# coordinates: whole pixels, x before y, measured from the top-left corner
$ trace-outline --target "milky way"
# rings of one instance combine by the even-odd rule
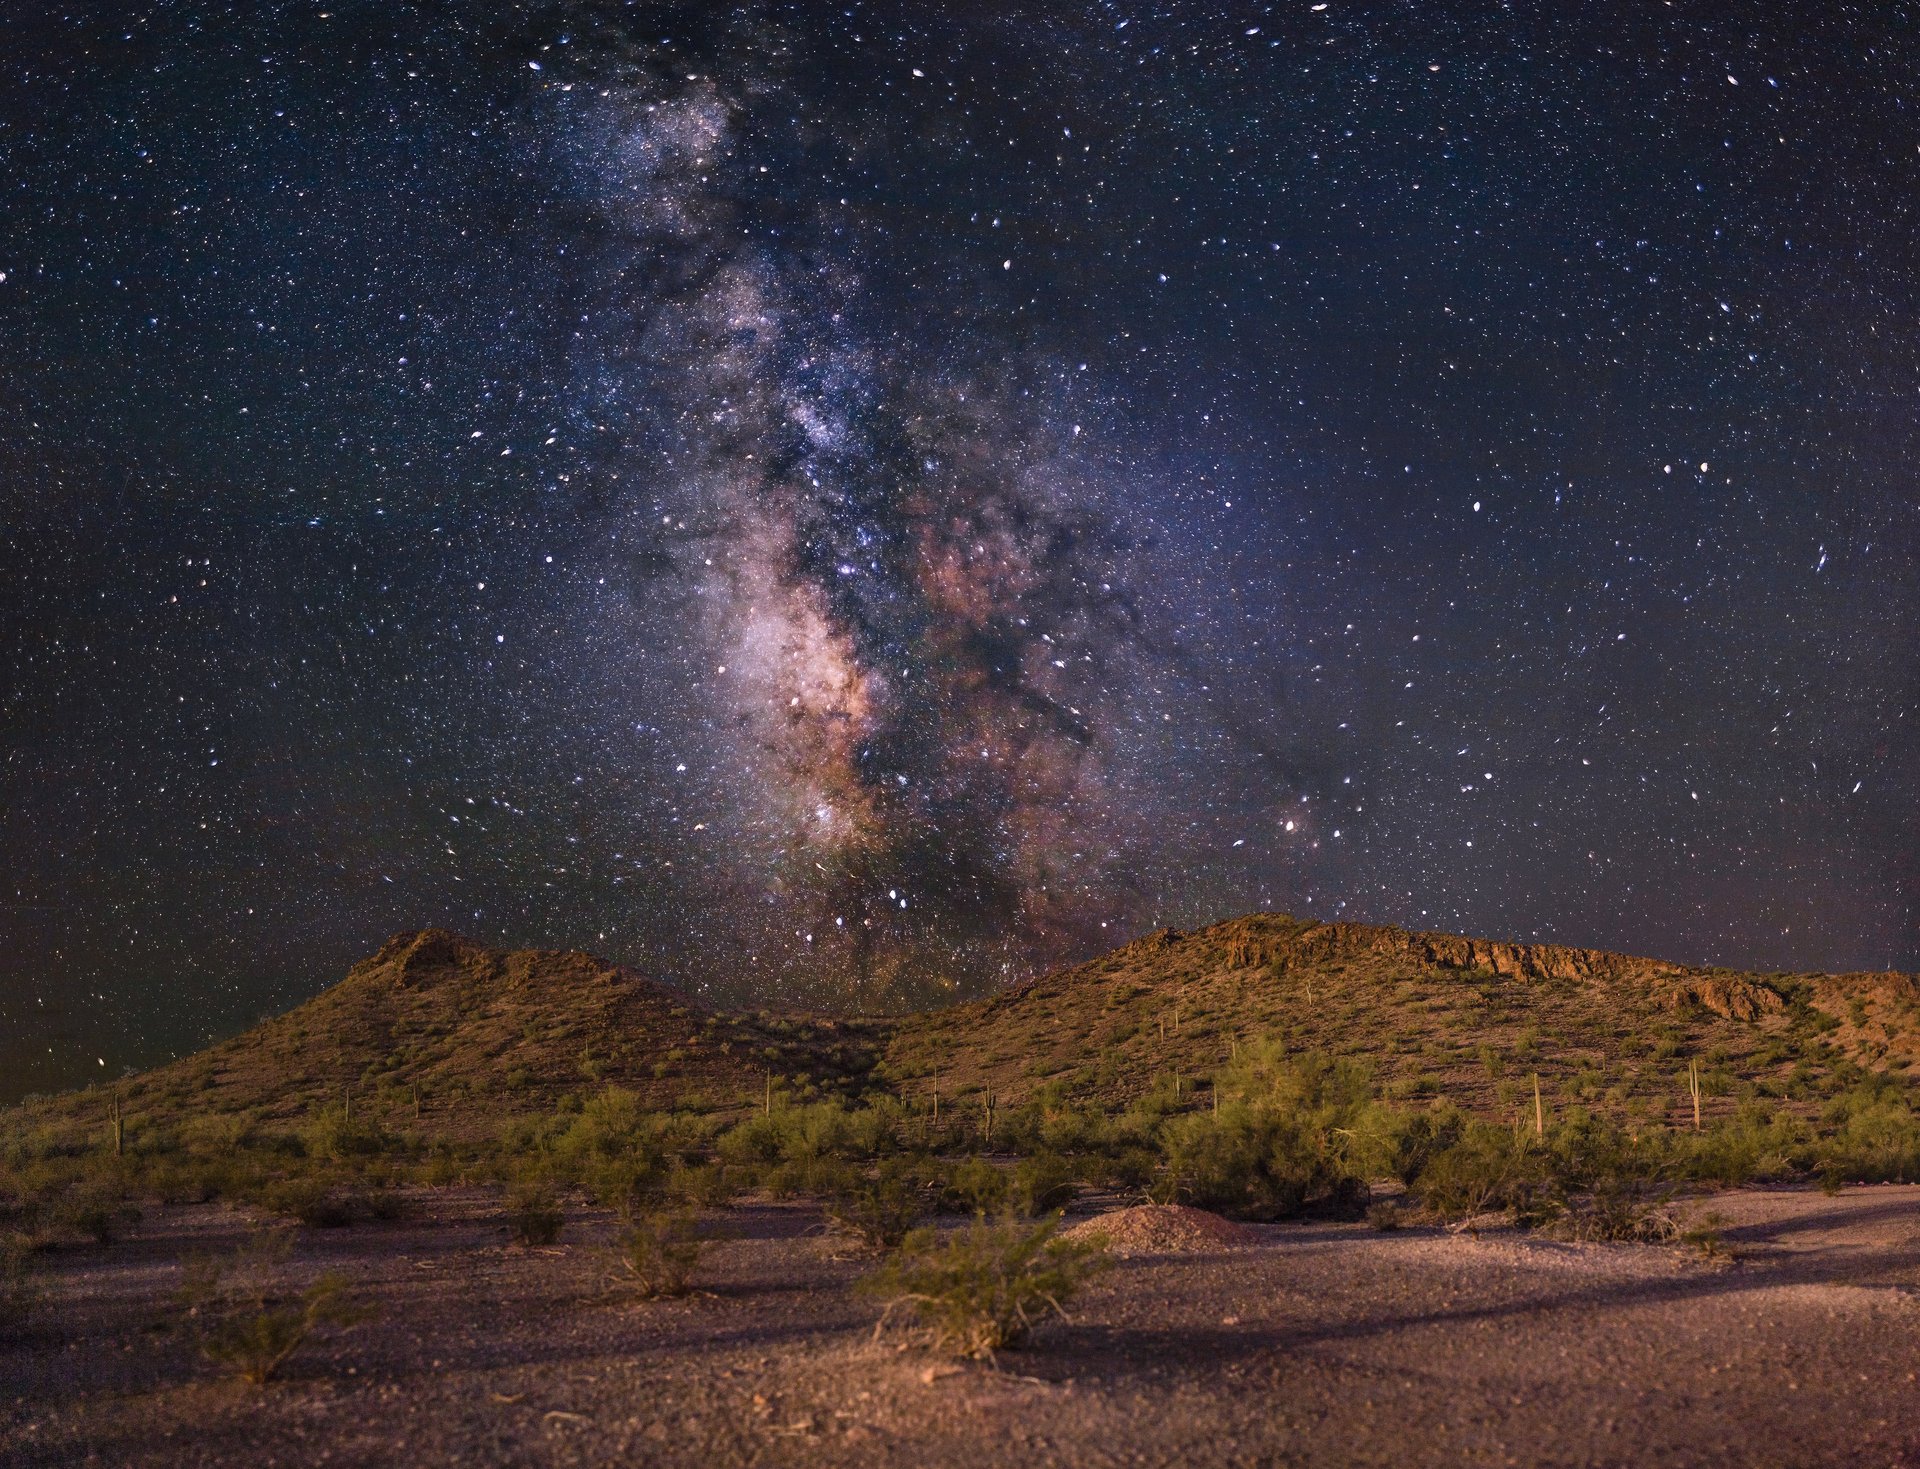
[[[0,955],[0,1067],[16,1089],[92,1077],[179,1051],[312,993],[392,931],[438,922],[493,943],[589,947],[727,1004],[890,1006],[977,992],[1148,929],[1265,907],[1767,968],[1920,967],[1920,657],[1920,409],[1920,102],[1913,28],[1898,6],[1869,11],[1368,4],[667,5],[206,7],[166,0],[132,19],[102,6],[27,7],[0,56],[0,404],[1,835],[10,870]]]
[[[741,778],[697,826],[726,857],[739,891],[759,887],[772,906],[751,961],[830,997],[892,1004],[969,989],[1077,951],[1143,909],[1127,863],[1145,812],[1123,778],[1151,742],[1127,727],[1153,703],[1156,650],[1130,584],[1143,569],[1119,484],[1096,485],[1073,413],[1098,411],[1071,366],[993,339],[975,302],[929,339],[876,307],[866,277],[880,243],[842,197],[760,202],[757,180],[821,152],[830,166],[870,151],[858,116],[810,118],[792,75],[806,57],[782,30],[755,16],[693,43],[638,45],[628,30],[594,27],[542,67],[545,99],[593,224],[613,328],[586,362],[599,413],[617,426],[608,455],[647,496],[620,501],[625,515],[655,531],[657,573],[691,583],[700,611],[678,640],[713,669],[698,698]]]

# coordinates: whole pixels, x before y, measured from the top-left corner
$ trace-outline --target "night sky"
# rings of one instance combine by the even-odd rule
[[[161,1060],[313,994],[392,931],[438,923],[497,944],[585,947],[726,1003],[888,1006],[974,993],[1153,928],[1270,908],[1772,969],[1920,968],[1920,10],[1904,4],[1009,4],[43,5],[28,0],[0,36],[0,1085],[9,1096]]]

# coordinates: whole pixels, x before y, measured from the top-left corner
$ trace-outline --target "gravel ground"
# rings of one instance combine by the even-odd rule
[[[699,1294],[673,1302],[623,1303],[607,1295],[606,1218],[576,1212],[560,1246],[530,1251],[506,1246],[496,1201],[480,1193],[422,1194],[404,1221],[302,1233],[288,1278],[342,1269],[379,1315],[302,1350],[281,1382],[258,1391],[214,1372],[170,1301],[187,1255],[237,1243],[249,1221],[218,1207],[158,1210],[118,1245],[49,1259],[26,1332],[0,1345],[0,1460],[9,1465],[478,1465],[903,1466],[1078,1465],[1920,1465],[1920,1187],[1879,1187],[1840,1193],[1748,1190],[1708,1198],[1740,1258],[1729,1266],[1664,1248],[1563,1245],[1496,1231],[1475,1236],[1342,1225],[1259,1226],[1250,1245],[1118,1262],[1036,1349],[1003,1355],[999,1369],[948,1364],[872,1336],[877,1306],[849,1290],[863,1263],[839,1257],[806,1207],[757,1203],[715,1216],[734,1234],[702,1263]]]

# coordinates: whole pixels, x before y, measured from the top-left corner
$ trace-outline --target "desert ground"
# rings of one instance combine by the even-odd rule
[[[990,1365],[949,1362],[876,1325],[881,1307],[852,1287],[871,1264],[825,1230],[812,1205],[749,1201],[708,1216],[727,1237],[707,1249],[689,1297],[637,1303],[610,1287],[610,1215],[574,1208],[556,1246],[508,1245],[497,1195],[480,1190],[419,1191],[400,1220],[303,1231],[283,1268],[294,1281],[339,1270],[375,1315],[309,1342],[271,1385],[253,1388],[206,1362],[176,1294],[194,1255],[233,1247],[258,1220],[222,1204],[155,1209],[111,1247],[56,1253],[37,1274],[28,1324],[0,1349],[0,1456],[8,1465],[582,1465],[1061,1466],[1332,1465],[1920,1465],[1920,1187],[1891,1185],[1841,1190],[1747,1189],[1708,1195],[1690,1207],[1719,1215],[1728,1259],[1674,1247],[1563,1244],[1499,1228],[1471,1231],[1321,1223],[1241,1226],[1237,1243],[1117,1259],[1037,1342]],[[1124,1202],[1083,1199],[1075,1217]]]

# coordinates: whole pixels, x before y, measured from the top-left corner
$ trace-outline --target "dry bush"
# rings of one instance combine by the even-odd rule
[[[992,1359],[999,1350],[1019,1346],[1050,1319],[1065,1316],[1065,1308],[1087,1279],[1105,1263],[1096,1244],[1062,1240],[1058,1215],[1037,1222],[1013,1217],[991,1222],[981,1217],[947,1237],[928,1227],[913,1231],[893,1256],[861,1285],[888,1303],[880,1325],[883,1329],[896,1307],[906,1306],[918,1318],[936,1349],[975,1359]]]
[[[1446,1222],[1469,1223],[1483,1214],[1526,1206],[1539,1189],[1546,1164],[1530,1134],[1494,1124],[1474,1122],[1467,1125],[1455,1141],[1428,1159],[1414,1183],[1422,1203]]]
[[[708,1239],[695,1216],[687,1211],[637,1213],[615,1247],[616,1279],[623,1288],[645,1299],[682,1296],[689,1290],[691,1277]]]
[[[19,1333],[26,1325],[38,1298],[29,1273],[34,1252],[32,1239],[18,1231],[0,1230],[0,1340]]]
[[[178,1299],[197,1321],[202,1352],[256,1387],[274,1380],[290,1357],[319,1329],[331,1326],[343,1327],[365,1319],[370,1312],[351,1303],[345,1278],[337,1274],[325,1275],[297,1293],[276,1292],[273,1282],[293,1246],[290,1230],[260,1231],[226,1258],[204,1258],[191,1262]]]
[[[512,1241],[527,1247],[550,1245],[558,1239],[565,1219],[551,1179],[539,1172],[521,1175],[509,1186],[505,1198],[506,1218]]]
[[[875,1249],[894,1249],[901,1245],[924,1212],[923,1188],[908,1166],[889,1161],[872,1176],[853,1174],[826,1204],[827,1218],[838,1228],[858,1239],[863,1245]]]

